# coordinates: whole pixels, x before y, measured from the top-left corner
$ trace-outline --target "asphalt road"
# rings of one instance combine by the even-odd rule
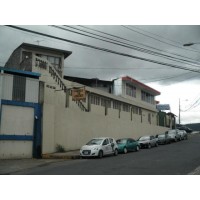
[[[167,145],[161,145],[157,147],[149,149],[142,149],[138,152],[133,152],[126,154],[120,154],[115,157],[113,156],[105,157],[101,159],[89,159],[71,160],[67,160],[62,162],[52,163],[46,166],[38,167],[26,170],[17,174],[49,175],[111,175],[185,175],[191,172],[200,166],[200,134],[196,134],[198,135],[193,135],[187,140]]]

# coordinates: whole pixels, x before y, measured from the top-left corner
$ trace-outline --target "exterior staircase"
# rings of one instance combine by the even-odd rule
[[[37,56],[35,56],[36,58],[36,67],[39,67],[43,69],[46,69],[51,76],[59,87],[60,89],[64,91],[64,93],[68,93],[67,92],[70,94],[68,95],[71,96],[71,92],[69,92],[71,90],[69,89],[68,89],[59,73],[57,71],[54,66],[52,66],[50,62],[47,60]],[[75,101],[77,106],[82,110],[80,111],[89,112],[89,109],[85,107],[85,106],[81,100],[77,101]],[[67,94],[66,95],[67,97]]]

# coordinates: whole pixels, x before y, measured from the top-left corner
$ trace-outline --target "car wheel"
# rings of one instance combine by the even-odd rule
[[[117,156],[118,154],[118,149],[115,149],[114,152],[114,156]]]
[[[149,150],[151,148],[151,144],[149,142],[148,147]]]
[[[126,147],[125,146],[123,150],[124,154],[126,154],[128,152]]]
[[[136,150],[137,152],[141,149],[140,148],[139,146],[136,146]]]
[[[101,158],[103,157],[103,151],[101,149],[98,154],[98,157]]]

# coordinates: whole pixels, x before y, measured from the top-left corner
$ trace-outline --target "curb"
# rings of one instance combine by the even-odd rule
[[[46,154],[42,155],[42,158],[45,159],[80,159],[80,155],[57,155],[49,154]]]

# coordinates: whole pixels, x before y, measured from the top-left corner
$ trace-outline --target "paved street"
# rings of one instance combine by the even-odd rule
[[[200,166],[200,134],[192,136],[187,140],[167,145],[161,145],[158,147],[150,149],[143,149],[138,152],[129,153],[125,155],[121,154],[116,157],[113,156],[105,157],[102,159],[88,159],[68,160],[61,162],[51,163],[46,166],[37,167],[20,172],[14,174],[28,174],[49,175],[47,174],[68,175],[185,175],[190,173]]]

